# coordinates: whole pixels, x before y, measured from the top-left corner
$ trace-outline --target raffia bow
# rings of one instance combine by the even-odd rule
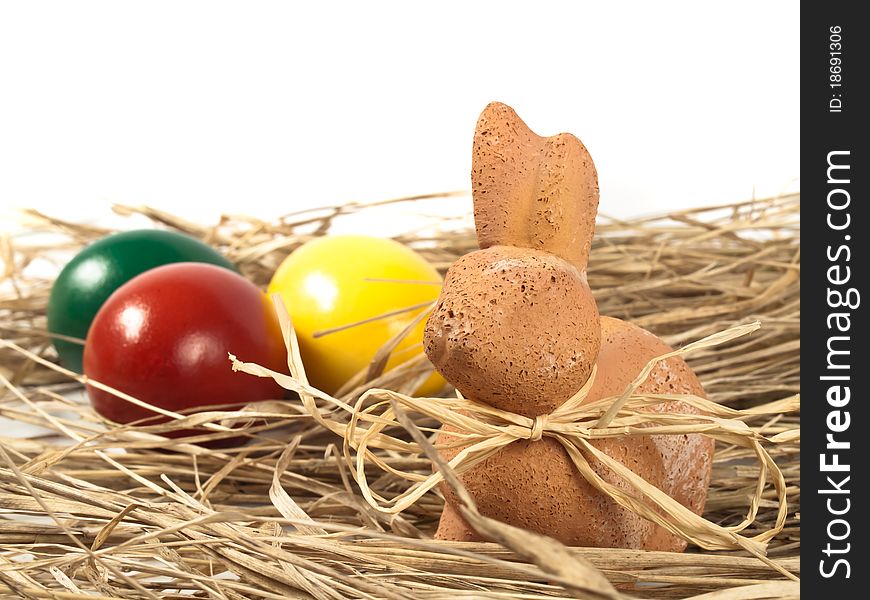
[[[793,579],[765,556],[768,542],[783,529],[787,515],[786,483],[782,473],[762,444],[798,441],[799,429],[789,429],[769,438],[745,424],[742,419],[760,415],[775,415],[799,410],[799,395],[744,410],[733,409],[694,395],[637,394],[637,390],[658,363],[667,359],[721,344],[759,329],[759,322],[736,326],[652,359],[621,395],[583,404],[595,379],[596,369],[581,390],[551,413],[533,419],[463,398],[457,391],[457,398],[418,398],[385,389],[369,389],[352,406],[309,385],[290,318],[280,298],[274,298],[287,349],[290,375],[278,373],[255,364],[242,362],[231,356],[234,370],[274,379],[280,386],[298,393],[304,406],[316,421],[343,439],[343,456],[368,503],[381,512],[394,514],[406,510],[445,479],[440,470],[429,474],[401,470],[383,461],[374,448],[418,457],[423,451],[419,444],[390,434],[389,430],[402,427],[396,412],[400,410],[428,417],[460,431],[450,433],[463,449],[447,464],[460,475],[515,441],[553,438],[563,446],[580,474],[594,487],[620,505],[707,550],[744,549]],[[593,445],[593,440],[644,435],[680,435],[697,433],[725,443],[752,449],[759,463],[759,475],[745,518],[737,525],[723,526],[702,518]],[[388,499],[370,488],[366,472],[367,463],[412,483],[406,490]],[[750,537],[740,534],[755,521],[769,479],[776,493],[777,515],[774,527]],[[664,413],[643,410],[668,401],[681,401],[699,410],[702,414]],[[589,457],[594,458],[630,485],[626,491],[604,480],[590,464]],[[423,431],[436,432],[436,428],[420,427]]]

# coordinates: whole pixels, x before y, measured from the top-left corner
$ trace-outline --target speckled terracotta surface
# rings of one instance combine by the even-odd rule
[[[621,393],[649,360],[670,350],[661,340],[632,324],[599,315],[585,274],[598,202],[597,174],[586,148],[570,133],[544,138],[533,133],[508,106],[493,102],[483,111],[475,132],[472,177],[476,227],[481,249],[459,259],[448,272],[439,300],[428,320],[424,338],[426,353],[440,372],[466,396],[494,407],[532,417],[552,411],[583,386],[597,361],[598,372],[587,402]],[[546,437],[538,441],[514,442],[461,476],[483,515],[554,537],[570,545],[682,551],[685,542],[618,505],[585,482],[558,441]],[[713,441],[695,434],[683,436],[643,436],[602,440],[595,445],[698,514],[703,510],[712,466]],[[658,365],[639,391],[643,392],[705,394],[695,375],[681,358],[672,358]],[[453,490],[443,486],[446,503],[436,538],[473,541],[480,538],[459,515]],[[618,487],[628,485],[594,459],[591,463],[600,476]],[[691,406],[670,401],[649,410],[691,412]],[[455,440],[446,426],[439,437],[439,444]],[[456,448],[442,452],[448,460],[461,450]]]
[[[592,240],[599,197],[597,174],[591,157],[583,144],[569,132],[549,137],[541,137],[532,132],[509,105],[493,102],[484,109],[478,120],[474,137],[471,174],[475,222],[481,249],[499,245],[517,246],[550,252],[570,262],[582,272],[586,269]]]
[[[587,285],[585,274],[557,256],[545,252],[507,246],[495,246],[463,256],[449,269],[437,305],[428,321],[425,333],[426,352],[437,369],[466,396],[501,409],[532,417],[552,411],[581,387],[589,377],[599,349],[600,337],[597,308]]]
[[[514,442],[479,465],[463,474],[462,479],[484,515],[554,537],[567,545],[681,551],[686,547],[683,540],[623,508],[593,488],[577,471],[567,454],[558,442],[546,437],[539,441]],[[703,511],[711,471],[713,443],[709,438],[695,434],[684,436],[647,436],[600,440],[595,446],[615,458],[698,514]],[[669,348],[655,336],[631,324],[617,319],[601,317],[602,340],[598,374],[586,402],[621,393],[650,359],[667,352]],[[681,358],[676,357],[659,364],[639,390],[644,393],[687,393],[703,395],[701,385],[691,370]],[[442,489],[447,503],[435,537],[442,539],[473,541],[482,539],[464,521],[454,507],[458,499],[446,484]],[[628,489],[621,480],[596,461],[592,461],[593,469],[608,482]],[[694,412],[690,406],[675,402],[658,405],[654,410]],[[454,441],[446,428],[436,441],[440,444]],[[455,448],[442,453],[448,460],[462,449]]]

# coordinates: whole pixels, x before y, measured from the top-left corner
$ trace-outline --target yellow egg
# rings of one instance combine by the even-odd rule
[[[320,336],[315,334],[435,300],[439,294],[441,277],[435,268],[413,250],[393,240],[360,235],[339,235],[318,238],[304,244],[290,254],[278,268],[269,285],[269,293],[279,293],[293,321],[307,375],[312,385],[328,393],[334,393],[356,374],[367,368],[379,348],[408,325],[425,307]],[[424,317],[395,349],[387,365],[388,370],[422,353],[422,339],[425,321]],[[443,379],[435,372],[416,392],[420,396],[436,394],[444,385]]]

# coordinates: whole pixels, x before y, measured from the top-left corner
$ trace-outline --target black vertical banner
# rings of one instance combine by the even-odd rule
[[[865,58],[870,25],[857,14],[863,3],[817,2],[801,4],[801,181],[802,263],[801,380],[802,407],[801,478],[801,586],[806,598],[868,598],[870,539],[865,525],[870,481],[870,418],[867,408],[870,397],[870,343],[866,331],[865,302],[870,302],[865,280],[870,258],[867,251],[870,223],[866,213],[868,169],[867,160],[868,102],[865,83],[870,65]]]

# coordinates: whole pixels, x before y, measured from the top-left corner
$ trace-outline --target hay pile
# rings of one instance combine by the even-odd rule
[[[230,417],[250,423],[250,444],[217,452],[155,435],[185,425],[173,423],[147,429],[107,428],[76,392],[82,385],[54,364],[44,316],[51,281],[32,275],[36,263],[64,249],[74,249],[108,232],[29,213],[28,230],[54,233],[44,241],[31,235],[1,241],[0,251],[5,267],[0,304],[0,417],[11,420],[1,431],[19,431],[18,423],[39,426],[25,435],[0,435],[0,595],[30,598],[487,598],[560,597],[601,598],[798,598],[798,585],[758,560],[738,552],[689,551],[683,554],[564,547],[544,540],[531,552],[516,540],[500,539],[500,544],[443,543],[429,539],[441,512],[441,499],[432,492],[400,515],[385,515],[367,504],[341,458],[341,440],[315,423],[297,400],[272,401],[250,406],[244,414],[216,411],[209,416],[217,424]],[[599,219],[588,275],[601,313],[634,321],[677,347],[743,322],[762,321],[759,332],[687,356],[712,401],[742,409],[799,393],[799,196],[789,196],[625,222]],[[350,204],[268,222],[229,216],[215,226],[201,226],[146,208],[114,207],[119,214],[140,214],[218,245],[256,283],[265,284],[284,255],[311,236],[325,234],[341,216],[374,209]],[[736,525],[744,516],[759,472],[747,449],[719,445],[705,517],[723,525]],[[799,576],[799,442],[770,446],[769,450],[786,477],[789,505],[786,528],[771,543],[767,554],[782,569]],[[455,258],[477,247],[473,232],[466,227],[411,232],[396,239],[417,249],[443,272]],[[395,497],[408,483],[372,467],[367,479],[374,492]],[[776,516],[774,489],[768,488],[749,536],[769,528]],[[768,436],[796,427],[796,414],[748,420]],[[386,452],[380,459],[402,471],[431,472],[430,461]],[[412,369],[385,375],[376,384],[395,388],[420,374]]]

